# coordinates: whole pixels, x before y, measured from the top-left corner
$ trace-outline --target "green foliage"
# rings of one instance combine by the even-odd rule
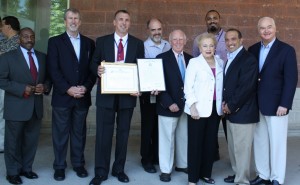
[[[49,36],[51,37],[62,33],[65,31],[64,18],[63,20],[64,12],[67,8],[68,0],[51,0],[51,6],[50,17],[50,21]]]

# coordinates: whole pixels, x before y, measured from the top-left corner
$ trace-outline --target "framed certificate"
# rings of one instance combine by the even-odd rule
[[[163,68],[162,59],[158,59],[155,58],[151,59],[137,59],[138,66],[139,84],[140,92],[145,92],[155,90],[161,91],[165,91],[165,86],[164,73]]]
[[[139,91],[138,80],[137,69],[137,65],[135,64],[122,63],[106,62],[102,62],[100,66],[104,66],[105,70],[104,74],[102,74],[101,81],[101,93],[104,94],[128,94],[135,93]]]

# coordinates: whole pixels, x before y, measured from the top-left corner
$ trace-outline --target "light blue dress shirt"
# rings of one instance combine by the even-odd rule
[[[233,52],[229,53],[227,53],[227,61],[225,71],[225,75],[227,72],[227,70],[234,59],[238,53],[242,50],[243,46],[240,46],[238,49]]]
[[[151,39],[152,38],[148,38],[146,41],[144,41],[145,54],[145,58],[155,58],[157,55],[167,51],[171,49],[171,47],[169,43],[170,42],[166,42],[168,41],[162,39],[160,44],[158,45],[155,44]]]
[[[274,40],[270,42],[270,43],[265,46],[263,43],[264,42],[261,42],[261,46],[259,56],[259,70],[260,72],[265,62],[267,56],[271,48],[274,43],[275,39]]]

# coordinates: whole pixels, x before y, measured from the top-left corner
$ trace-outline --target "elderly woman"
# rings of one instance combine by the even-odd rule
[[[218,126],[222,113],[222,96],[223,74],[223,61],[218,57],[214,55],[217,43],[214,34],[204,33],[199,37],[198,44],[201,53],[198,57],[190,59],[186,72],[184,90],[186,101],[184,110],[188,115],[188,173],[189,185],[196,185],[199,179],[200,179],[209,184],[214,184],[215,182],[211,177],[213,163],[216,146],[216,136],[218,132]]]

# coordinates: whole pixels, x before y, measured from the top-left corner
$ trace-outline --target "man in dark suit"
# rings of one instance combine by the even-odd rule
[[[172,48],[168,51],[157,56],[157,58],[162,58],[163,64],[166,88],[166,91],[162,92],[158,95],[157,110],[158,116],[159,138],[159,164],[161,172],[160,180],[164,182],[169,182],[171,179],[171,174],[174,162],[174,153],[176,153],[176,166],[174,170],[187,173],[187,115],[183,112],[185,103],[183,87],[184,87],[184,76],[186,67],[189,61],[193,57],[183,51],[184,47],[186,44],[186,36],[184,32],[180,30],[175,30],[170,33],[169,40]]]
[[[0,88],[5,91],[4,105],[5,133],[5,145],[4,143],[5,152],[4,156],[7,173],[6,179],[12,184],[22,184],[21,175],[29,179],[34,179],[38,178],[38,175],[32,171],[32,166],[36,152],[38,143],[41,124],[43,113],[43,93],[48,92],[50,86],[47,80],[46,73],[46,55],[35,50],[33,48],[35,41],[35,35],[31,28],[23,28],[20,32],[20,47],[4,54],[0,56]]]
[[[270,182],[271,179],[273,185],[283,184],[285,179],[286,161],[287,136],[288,126],[288,113],[292,106],[294,96],[297,84],[298,77],[296,56],[294,48],[276,38],[276,28],[274,19],[267,17],[263,17],[258,22],[258,31],[262,40],[249,48],[249,52],[253,53],[259,62],[258,96],[258,100],[260,115],[260,122],[257,124],[254,135],[254,154],[257,176],[251,183],[253,185],[257,185]]]
[[[136,100],[140,93],[128,94],[122,94],[118,95],[114,94],[101,94],[101,84],[100,80],[101,76],[104,72],[104,68],[100,65],[101,61],[113,62],[114,61],[122,63],[136,63],[138,58],[144,58],[144,46],[142,41],[128,34],[128,30],[130,26],[130,14],[125,10],[118,10],[115,14],[113,23],[115,27],[115,33],[97,38],[95,51],[92,62],[91,69],[94,74],[99,76],[96,98],[96,105],[97,109],[96,116],[96,127],[95,162],[95,177],[91,180],[90,185],[98,185],[107,179],[109,173],[112,142],[115,120],[117,125],[116,134],[116,139],[115,160],[112,167],[112,175],[118,178],[119,181],[124,182],[129,182],[129,178],[124,172],[127,150],[127,145],[131,120],[134,108],[136,105]]]
[[[84,153],[86,138],[86,120],[89,108],[91,104],[91,97],[90,93],[96,81],[96,76],[90,73],[90,64],[95,45],[94,41],[79,33],[79,28],[81,24],[81,19],[79,10],[75,9],[66,9],[64,16],[64,20],[66,28],[66,32],[60,35],[50,38],[48,44],[47,64],[49,68],[49,72],[53,83],[52,106],[52,136],[55,159],[54,160],[53,167],[55,171],[54,176],[55,180],[60,181],[65,179],[66,158],[69,139],[70,136],[70,157],[72,166],[78,177],[87,177],[88,174],[84,166],[85,164]]]
[[[238,30],[233,28],[227,30],[225,37],[225,41],[228,52],[227,56],[228,60],[225,66],[224,72],[223,93],[223,102],[222,107],[223,111],[226,115],[227,123],[227,134],[229,155],[232,168],[235,175],[226,177],[224,181],[228,183],[243,184],[249,184],[251,153],[255,123],[259,122],[259,117],[256,93],[257,89],[258,67],[257,61],[253,55],[245,50],[245,49],[242,45],[242,33]]]

